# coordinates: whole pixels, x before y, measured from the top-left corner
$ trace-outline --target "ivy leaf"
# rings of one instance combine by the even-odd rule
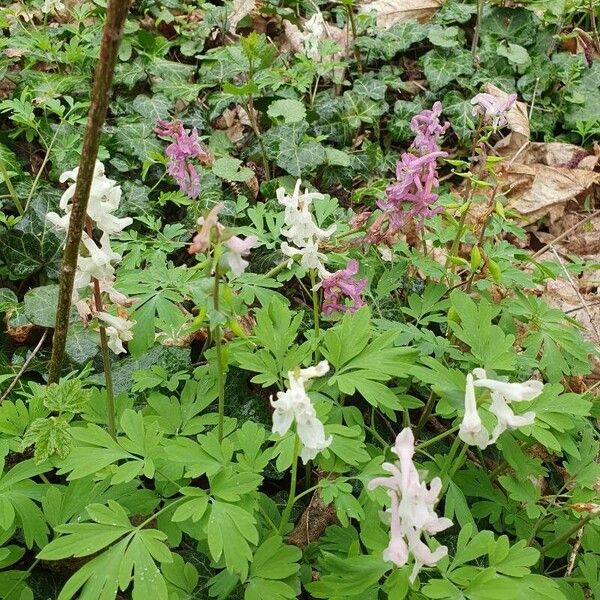
[[[220,178],[228,181],[245,182],[254,176],[254,172],[249,167],[241,167],[242,161],[238,159],[230,157],[223,157],[216,160],[215,161],[212,167],[212,172]]]
[[[110,132],[114,134],[114,139],[120,152],[136,157],[142,162],[146,160],[151,154],[156,153],[161,154],[163,151],[163,146],[154,133],[154,123],[145,121],[141,122],[133,122],[129,119],[120,119],[117,126],[110,128]]]
[[[33,200],[24,217],[11,229],[5,229],[0,232],[0,254],[10,279],[24,279],[43,269],[51,277],[57,277],[62,250],[63,234],[59,231],[46,220],[46,213],[56,208],[54,195],[47,193],[42,193]]]
[[[24,297],[24,313],[31,323],[43,327],[54,327],[56,316],[56,308],[58,300],[59,285],[49,285],[34,288],[28,291]],[[77,314],[73,307],[71,310],[71,319],[73,320]]]
[[[497,47],[496,51],[498,55],[507,58],[510,63],[522,70],[531,64],[531,59],[525,47],[509,42],[506,44],[502,44]]]
[[[279,117],[283,118],[284,123],[289,124],[303,121],[306,117],[306,109],[303,103],[295,99],[279,99],[281,100],[276,100],[270,104],[267,113],[271,118],[275,120]]]
[[[148,96],[141,94],[136,96],[131,103],[131,108],[140,115],[154,122],[160,119],[168,118],[170,103],[165,97],[159,94]]]
[[[312,172],[319,166],[326,162],[327,159],[325,149],[319,142],[313,141],[303,142],[298,145],[286,139],[281,145],[276,161],[277,165],[295,177],[300,177],[304,174]]]
[[[444,27],[440,25],[432,25],[429,29],[428,38],[431,43],[442,48],[448,48],[457,47],[459,44],[458,37],[460,30],[458,27],[454,26],[448,27]]]
[[[422,59],[423,70],[432,91],[436,92],[461,76],[470,74],[473,69],[471,53],[463,49],[451,52],[444,50],[434,49],[425,54]]]
[[[472,111],[473,107],[469,100],[465,99],[461,94],[455,91],[451,91],[444,96],[443,102],[444,112],[448,117],[451,123],[451,126],[460,139],[466,140],[471,136],[475,126]]]

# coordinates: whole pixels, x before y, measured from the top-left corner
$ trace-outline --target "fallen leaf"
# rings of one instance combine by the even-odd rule
[[[339,523],[333,503],[328,505],[324,503],[318,490],[313,495],[308,507],[304,511],[294,529],[289,535],[287,539],[287,543],[303,548],[309,544],[318,540],[324,533],[328,526]]]
[[[562,216],[567,201],[576,200],[578,196],[590,190],[592,186],[600,181],[600,174],[586,169],[574,169],[550,166],[539,163],[526,164],[510,162],[499,166],[498,173],[503,181],[506,195],[509,200],[509,207],[518,211],[530,221],[549,215],[552,223]]]
[[[370,13],[374,11],[376,14],[378,26],[386,29],[399,22],[410,20],[427,20],[438,10],[442,7],[444,0],[366,0],[359,4],[359,11],[363,13]]]
[[[240,21],[253,11],[256,7],[256,0],[234,0],[232,12],[229,15],[228,20],[230,33],[234,33]]]

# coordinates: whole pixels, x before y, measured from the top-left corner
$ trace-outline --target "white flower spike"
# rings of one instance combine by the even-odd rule
[[[277,393],[277,400],[271,400],[271,404],[275,410],[273,414],[273,432],[283,435],[289,430],[295,419],[296,423],[296,431],[303,446],[300,456],[304,464],[313,459],[323,450],[327,448],[332,442],[332,437],[326,438],[323,423],[316,417],[316,412],[308,395],[305,390],[305,384],[308,380],[325,375],[329,370],[329,365],[327,361],[321,361],[318,365],[304,369],[297,369],[288,373],[288,391]]]
[[[426,483],[421,481],[419,474],[413,462],[414,449],[414,437],[410,428],[406,428],[397,436],[393,452],[400,458],[397,464],[385,463],[381,467],[392,475],[388,477],[379,477],[370,481],[367,487],[370,491],[377,487],[387,487],[391,502],[390,515],[391,519],[390,542],[383,554],[384,560],[388,560],[402,568],[408,561],[411,553],[414,558],[414,566],[409,581],[414,581],[422,565],[433,566],[448,553],[447,546],[440,546],[433,551],[420,539],[423,533],[434,535],[453,525],[450,519],[437,516],[434,508],[442,488],[442,483],[439,477],[434,478],[428,488]]]
[[[473,374],[468,374],[465,398],[465,412],[459,431],[459,436],[465,443],[483,448],[495,443],[501,434],[508,430],[513,430],[533,424],[535,419],[535,413],[530,411],[521,415],[515,415],[509,404],[513,402],[531,401],[540,395],[543,389],[543,383],[532,379],[522,383],[513,383],[496,380],[487,377],[485,370],[479,368],[473,370]],[[497,423],[490,435],[483,425],[477,410],[475,395],[475,387],[484,387],[490,390],[492,401],[487,410],[496,417]]]

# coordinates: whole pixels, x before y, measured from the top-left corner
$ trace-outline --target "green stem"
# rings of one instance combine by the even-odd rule
[[[352,33],[353,43],[353,50],[356,62],[357,62],[357,69],[359,74],[363,74],[363,68],[361,55],[360,50],[357,46],[355,41],[357,37],[357,30],[352,5],[346,5],[348,18],[350,25]]]
[[[2,177],[7,188],[11,198],[20,215],[24,215],[24,210],[21,204],[16,191],[12,183],[4,162],[5,161],[0,160],[0,174]]]
[[[469,199],[462,213],[459,220],[458,225],[457,232],[455,237],[452,243],[448,256],[446,260],[445,268],[447,269],[450,263],[450,258],[456,255],[462,236],[464,229],[464,227],[469,210],[471,202]]]
[[[455,458],[459,445],[462,443],[459,437],[456,436],[444,462],[440,475],[440,477],[443,483],[443,489],[445,489],[447,485],[448,481],[447,477],[452,463]]]
[[[575,525],[552,541],[542,547],[540,551],[542,555],[546,554],[550,550],[560,544],[566,541],[574,534],[586,525],[590,520],[596,516],[590,513],[578,521]]]
[[[282,534],[285,527],[289,520],[293,506],[295,502],[296,498],[297,475],[298,465],[298,460],[300,449],[300,442],[299,437],[295,432],[294,448],[293,452],[292,465],[290,489],[287,503],[283,513],[279,528],[279,533]]]
[[[415,450],[417,451],[421,450],[442,440],[451,435],[459,430],[460,424],[451,428],[444,432],[443,432],[436,436],[426,440],[423,442],[415,446]]]
[[[378,441],[384,449],[390,445],[377,431],[375,427],[375,408],[372,406],[371,411],[370,426],[368,426],[368,429],[371,433]]]
[[[279,273],[284,270],[287,266],[289,259],[286,259],[274,267],[264,275],[266,278],[270,278],[274,277]]]
[[[435,401],[435,396],[432,390],[422,412],[414,433],[416,438],[420,434],[424,427],[432,412]]]
[[[477,54],[479,39],[480,30],[482,18],[483,16],[484,0],[478,0],[477,5],[477,15],[475,28],[471,51],[472,51],[472,58],[474,65],[477,61]]]
[[[314,269],[310,269],[311,288],[313,307],[314,330],[315,342],[315,356],[314,360],[317,364],[320,359],[319,339],[320,337],[320,304],[318,290],[315,289],[316,285],[316,274]]]
[[[218,436],[219,442],[223,441],[224,423],[224,411],[225,405],[224,382],[225,377],[223,356],[222,349],[222,334],[220,325],[217,325],[214,330],[213,335],[215,341],[215,345],[218,373]],[[213,305],[215,312],[219,312],[220,306],[219,295],[220,273],[217,259],[214,269]]]

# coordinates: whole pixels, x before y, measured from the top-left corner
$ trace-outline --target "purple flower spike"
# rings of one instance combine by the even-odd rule
[[[361,296],[367,283],[366,278],[357,281],[353,278],[358,272],[359,265],[357,260],[350,260],[345,269],[336,271],[323,279],[322,286],[324,293],[324,298],[322,310],[324,315],[329,315],[335,312],[354,312],[366,304]],[[351,300],[351,304],[344,303],[344,296]]]
[[[198,159],[206,162],[210,157],[199,140],[196,128],[192,129],[191,133],[187,133],[182,123],[178,121],[168,122],[164,120],[158,120],[155,132],[158,136],[170,138],[172,142],[166,149],[165,153],[169,157],[168,172],[178,183],[181,191],[191,198],[197,198],[200,192],[200,177],[195,167],[189,159]]]
[[[432,110],[425,110],[412,118],[411,123],[411,128],[415,135],[412,147],[420,154],[422,154],[439,151],[439,138],[446,132],[450,125],[449,121],[443,124],[439,121],[442,111],[442,104],[438,101],[433,105]]]

